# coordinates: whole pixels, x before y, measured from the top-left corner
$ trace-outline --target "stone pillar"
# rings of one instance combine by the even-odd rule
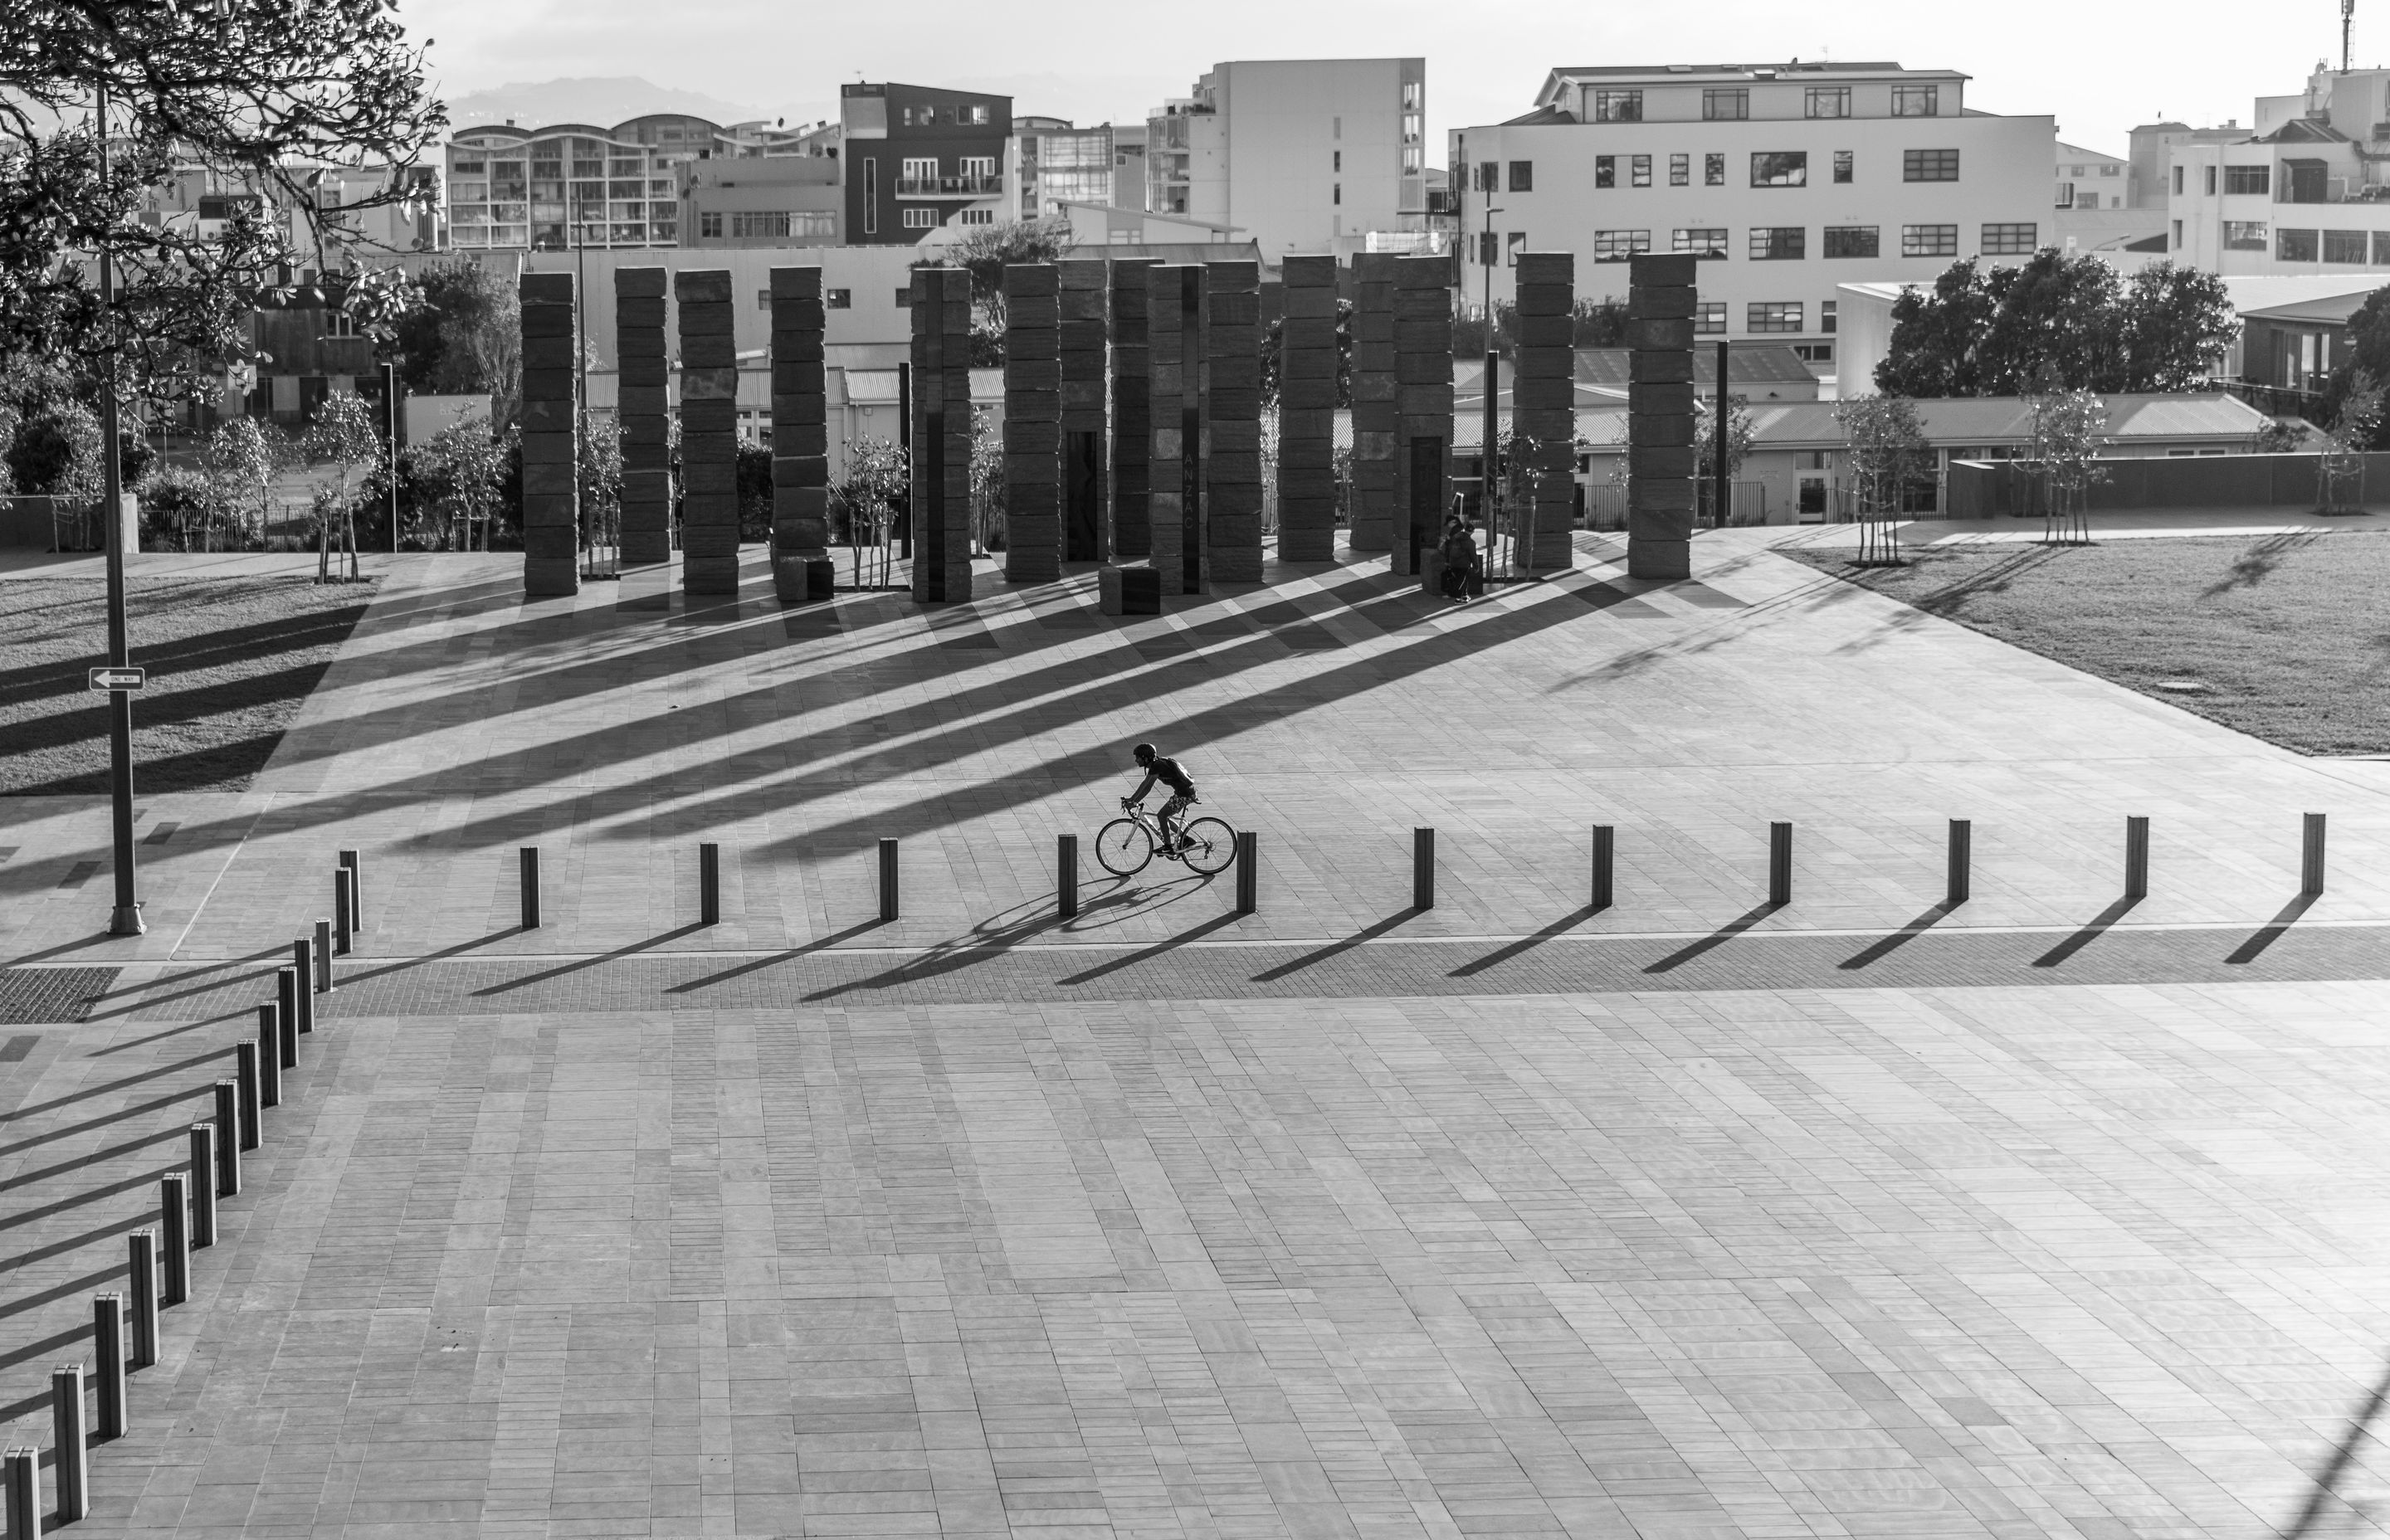
[[[577,593],[579,575],[578,413],[575,391],[575,286],[572,273],[525,273],[520,276],[522,522],[525,549],[524,591],[527,597],[561,597]]]
[[[1323,562],[1334,560],[1335,475],[1333,462],[1333,421],[1337,402],[1337,264],[1333,255],[1290,255],[1282,261],[1285,303],[1279,364],[1278,445],[1279,557],[1281,561]]]
[[[1254,583],[1262,578],[1262,519],[1264,496],[1260,453],[1259,264],[1249,260],[1208,263],[1203,336],[1205,413],[1205,536],[1212,581]]]
[[[1203,412],[1202,353],[1207,282],[1203,266],[1189,264],[1155,267],[1150,302],[1152,446],[1150,474],[1151,567],[1158,572],[1162,594],[1201,594],[1208,589],[1203,452],[1209,436]]]
[[[1143,558],[1150,556],[1150,469],[1151,446],[1149,308],[1150,279],[1155,266],[1149,260],[1137,259],[1110,264],[1112,335],[1111,551],[1113,561]]]
[[[825,316],[819,266],[775,267],[770,273],[774,517],[772,550],[774,590],[783,605],[827,597],[834,571],[828,548],[828,475],[824,353]]]
[[[623,458],[621,534],[622,561],[626,565],[651,565],[669,561],[672,510],[669,441],[668,353],[666,345],[667,269],[623,267],[615,270],[616,348],[619,375],[618,417]]]
[[[1397,451],[1394,461],[1396,492],[1392,524],[1394,573],[1417,576],[1423,553],[1433,549],[1452,502],[1450,456],[1453,401],[1451,259],[1442,256],[1408,256],[1396,258],[1395,318]]]
[[[914,599],[926,605],[967,601],[972,597],[970,467],[971,437],[970,315],[970,275],[957,267],[915,268],[910,303],[913,456],[911,507],[914,529],[911,577]]]
[[[1513,455],[1520,459],[1510,482],[1516,501],[1509,505],[1522,565],[1532,571],[1561,570],[1572,566],[1574,453],[1574,254],[1567,252],[1521,253],[1515,272],[1519,334],[1513,384]]]
[[[1013,263],[1004,267],[1003,289],[1007,315],[1005,356],[1006,580],[1012,583],[1053,581],[1060,576],[1060,391],[1058,276],[1052,263]]]
[[[1628,574],[1637,578],[1677,580],[1690,577],[1690,536],[1694,521],[1693,372],[1692,331],[1697,296],[1695,257],[1673,254],[1630,258],[1629,342],[1632,349],[1629,390],[1628,506]]]
[[[1396,256],[1390,253],[1360,253],[1354,258],[1356,304],[1354,320],[1352,407],[1354,439],[1348,502],[1350,520],[1348,545],[1355,552],[1389,550],[1393,545],[1397,491],[1397,436],[1394,294]]]
[[[1059,262],[1060,416],[1062,557],[1068,562],[1093,562],[1109,558],[1105,519],[1108,312],[1108,264],[1100,259],[1071,259]]]
[[[674,275],[681,359],[681,420],[683,589],[689,594],[736,594],[738,586],[739,513],[737,485],[737,369],[733,327],[733,280],[729,270],[682,270]]]

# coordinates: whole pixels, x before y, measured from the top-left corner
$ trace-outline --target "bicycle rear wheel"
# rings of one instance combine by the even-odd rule
[[[1134,819],[1121,818],[1111,821],[1099,830],[1096,840],[1096,855],[1100,865],[1113,875],[1124,878],[1135,874],[1150,863],[1153,854],[1153,840],[1146,828]]]
[[[1193,820],[1183,832],[1182,857],[1190,869],[1201,875],[1213,875],[1226,868],[1235,859],[1237,841],[1234,831],[1222,820],[1213,816]]]

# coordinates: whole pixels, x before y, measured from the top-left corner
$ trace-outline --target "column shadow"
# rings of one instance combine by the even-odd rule
[[[2314,905],[2319,895],[2300,894],[2285,906],[2265,926],[2244,940],[2225,960],[2228,965],[2241,965],[2254,961],[2291,929],[2294,923]]]
[[[707,928],[700,922],[690,922],[623,947],[574,960],[473,991],[473,998],[482,998],[500,995],[544,982],[649,951]]]
[[[2372,1426],[2390,1399],[2390,1367],[2386,1367],[2329,1457],[2313,1479],[2314,1488],[2298,1516],[2281,1534],[2284,1540],[2300,1540],[2315,1533],[2325,1515],[2327,1502],[2338,1495],[2336,1486],[2356,1457],[2359,1443],[2374,1440]]]
[[[1601,906],[1588,904],[1546,926],[1542,929],[1449,971],[1447,977],[1471,977],[1487,970],[1565,932],[1601,911]]]
[[[1061,978],[1056,981],[1060,985],[1075,985],[1089,982],[1170,952],[1233,924],[1245,918],[1232,909],[1170,937],[1127,955]]]
[[[1879,939],[1837,965],[1842,970],[1863,969],[1881,959],[1929,930],[1957,906],[1946,901],[1931,907],[1895,930]]]
[[[1350,951],[1375,938],[1385,934],[1426,911],[1417,906],[1411,906],[1396,912],[1343,939],[1253,975],[1252,982],[1272,982]]]
[[[783,964],[819,951],[826,950],[878,929],[885,922],[874,918],[783,952],[748,961],[715,973],[667,987],[665,994],[687,994],[700,991],[739,977]]]
[[[1737,936],[1749,930],[1781,906],[1771,903],[1764,903],[1731,919],[1715,930],[1647,965],[1642,971],[1648,974],[1665,973],[1707,953]]]
[[[2120,897],[2080,929],[2035,959],[2030,966],[2037,968],[2052,968],[2060,966],[2095,940],[2142,901],[2135,898]]]

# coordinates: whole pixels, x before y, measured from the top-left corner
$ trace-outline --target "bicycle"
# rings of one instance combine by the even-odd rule
[[[1156,818],[1140,802],[1129,808],[1129,815],[1110,821],[1098,833],[1095,851],[1099,864],[1114,876],[1127,878],[1143,869],[1155,856],[1161,835]],[[1237,835],[1223,819],[1207,816],[1188,821],[1179,831],[1180,848],[1164,858],[1183,860],[1190,870],[1208,877],[1226,869],[1236,857]]]

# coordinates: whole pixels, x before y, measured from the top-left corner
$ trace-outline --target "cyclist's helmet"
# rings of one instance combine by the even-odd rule
[[[1150,764],[1157,755],[1156,748],[1151,743],[1139,743],[1132,750],[1132,756],[1136,763],[1141,766]]]

